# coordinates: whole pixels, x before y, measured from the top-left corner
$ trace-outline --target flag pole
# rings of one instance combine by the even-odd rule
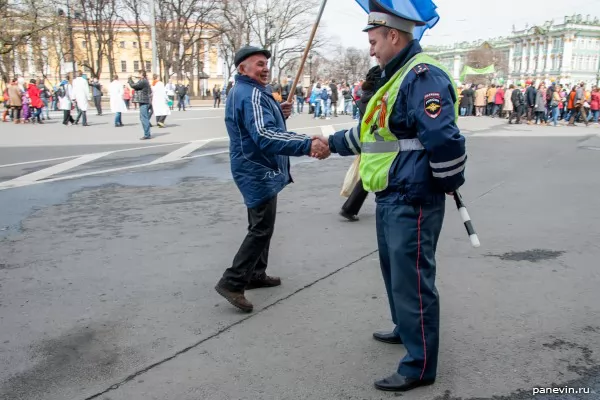
[[[299,69],[289,93],[288,97],[285,101],[292,103],[295,92],[295,89],[299,82],[302,75],[304,66],[306,62],[307,57],[312,46],[313,41],[318,27],[326,4],[328,0],[322,0],[320,8],[318,13],[317,18],[314,24],[307,44],[303,55],[301,60]]]

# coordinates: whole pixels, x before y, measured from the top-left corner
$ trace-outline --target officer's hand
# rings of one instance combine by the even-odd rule
[[[286,119],[290,116],[292,112],[292,108],[293,104],[287,101],[280,104],[281,108]]]
[[[329,157],[331,153],[327,144],[321,139],[325,138],[313,137],[312,140],[311,149],[310,153],[311,157],[321,160],[325,159]]]

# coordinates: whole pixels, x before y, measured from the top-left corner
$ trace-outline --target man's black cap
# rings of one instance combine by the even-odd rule
[[[236,68],[246,59],[251,56],[257,54],[263,54],[268,60],[271,56],[270,51],[253,46],[245,46],[237,51],[234,58],[234,64]]]

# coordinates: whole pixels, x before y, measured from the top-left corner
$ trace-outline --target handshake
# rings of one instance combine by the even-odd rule
[[[329,147],[328,140],[327,138],[321,135],[315,135],[311,137],[312,141],[310,155],[312,157],[321,160],[328,158],[331,154]]]

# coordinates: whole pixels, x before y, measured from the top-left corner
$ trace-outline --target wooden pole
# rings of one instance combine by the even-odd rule
[[[301,61],[299,70],[296,76],[292,87],[290,87],[290,91],[288,97],[286,101],[291,103],[295,94],[295,89],[299,82],[302,75],[304,66],[306,62],[307,57],[312,46],[313,41],[318,27],[326,4],[328,0],[322,0],[320,8],[318,14],[317,18],[313,26],[312,31],[303,55]]]

